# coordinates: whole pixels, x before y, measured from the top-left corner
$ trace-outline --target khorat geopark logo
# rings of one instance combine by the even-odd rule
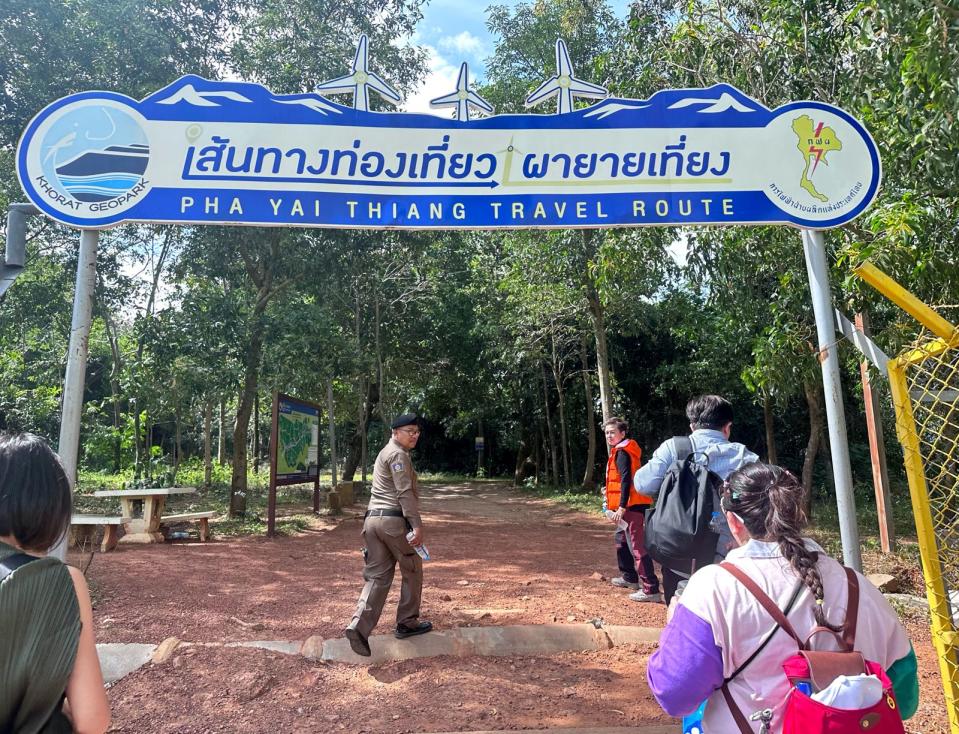
[[[123,222],[189,223],[430,229],[735,224],[781,224],[820,229],[842,225],[863,213],[877,193],[882,171],[876,145],[862,124],[837,107],[814,101],[793,102],[772,110],[730,86],[659,91],[647,100],[609,98],[602,87],[576,78],[562,42],[557,44],[557,72],[529,95],[528,104],[555,101],[556,114],[496,114],[471,86],[465,63],[454,91],[433,103],[455,109],[453,119],[430,114],[368,111],[371,91],[397,103],[400,95],[368,68],[363,41],[350,74],[317,86],[316,93],[277,96],[263,86],[186,76],[140,101],[109,92],[85,92],[53,102],[30,123],[18,147],[18,174],[28,198],[52,218],[79,227],[107,227]],[[354,106],[344,106],[319,94],[352,93]],[[600,101],[576,108],[575,97]]]

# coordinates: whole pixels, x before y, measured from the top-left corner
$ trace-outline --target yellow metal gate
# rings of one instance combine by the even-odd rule
[[[921,322],[929,331],[912,346],[890,361],[888,371],[895,410],[898,437],[904,451],[904,459],[917,530],[927,596],[930,607],[932,639],[938,656],[951,732],[959,734],[959,635],[956,630],[959,613],[959,330],[874,267],[867,264],[856,270],[857,274]]]

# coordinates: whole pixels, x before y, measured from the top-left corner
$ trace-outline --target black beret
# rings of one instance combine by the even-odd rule
[[[391,429],[398,429],[406,426],[418,424],[418,416],[415,414],[404,414],[397,417],[391,424]]]

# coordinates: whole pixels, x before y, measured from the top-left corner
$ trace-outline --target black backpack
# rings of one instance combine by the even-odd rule
[[[713,562],[719,535],[710,529],[709,525],[722,481],[719,476],[708,469],[708,460],[704,463],[696,462],[691,440],[687,437],[673,437],[672,441],[676,459],[668,468],[662,483],[655,506],[647,512],[645,524],[645,546],[651,557],[665,567],[683,573],[691,573],[696,569]]]

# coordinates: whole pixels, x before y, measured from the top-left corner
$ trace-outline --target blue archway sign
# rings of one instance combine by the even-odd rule
[[[366,111],[336,104],[317,94],[275,95],[263,86],[186,76],[138,102],[119,94],[93,91],[72,95],[52,103],[31,121],[20,142],[17,159],[19,178],[29,199],[51,218],[80,228],[102,228],[126,222],[300,226],[350,228],[547,228],[715,224],[786,224],[818,230],[842,225],[862,213],[876,196],[882,170],[876,145],[861,123],[839,108],[819,102],[796,102],[771,110],[731,86],[660,91],[647,100],[607,98],[591,106],[559,114],[514,114],[456,121],[426,114]]]

